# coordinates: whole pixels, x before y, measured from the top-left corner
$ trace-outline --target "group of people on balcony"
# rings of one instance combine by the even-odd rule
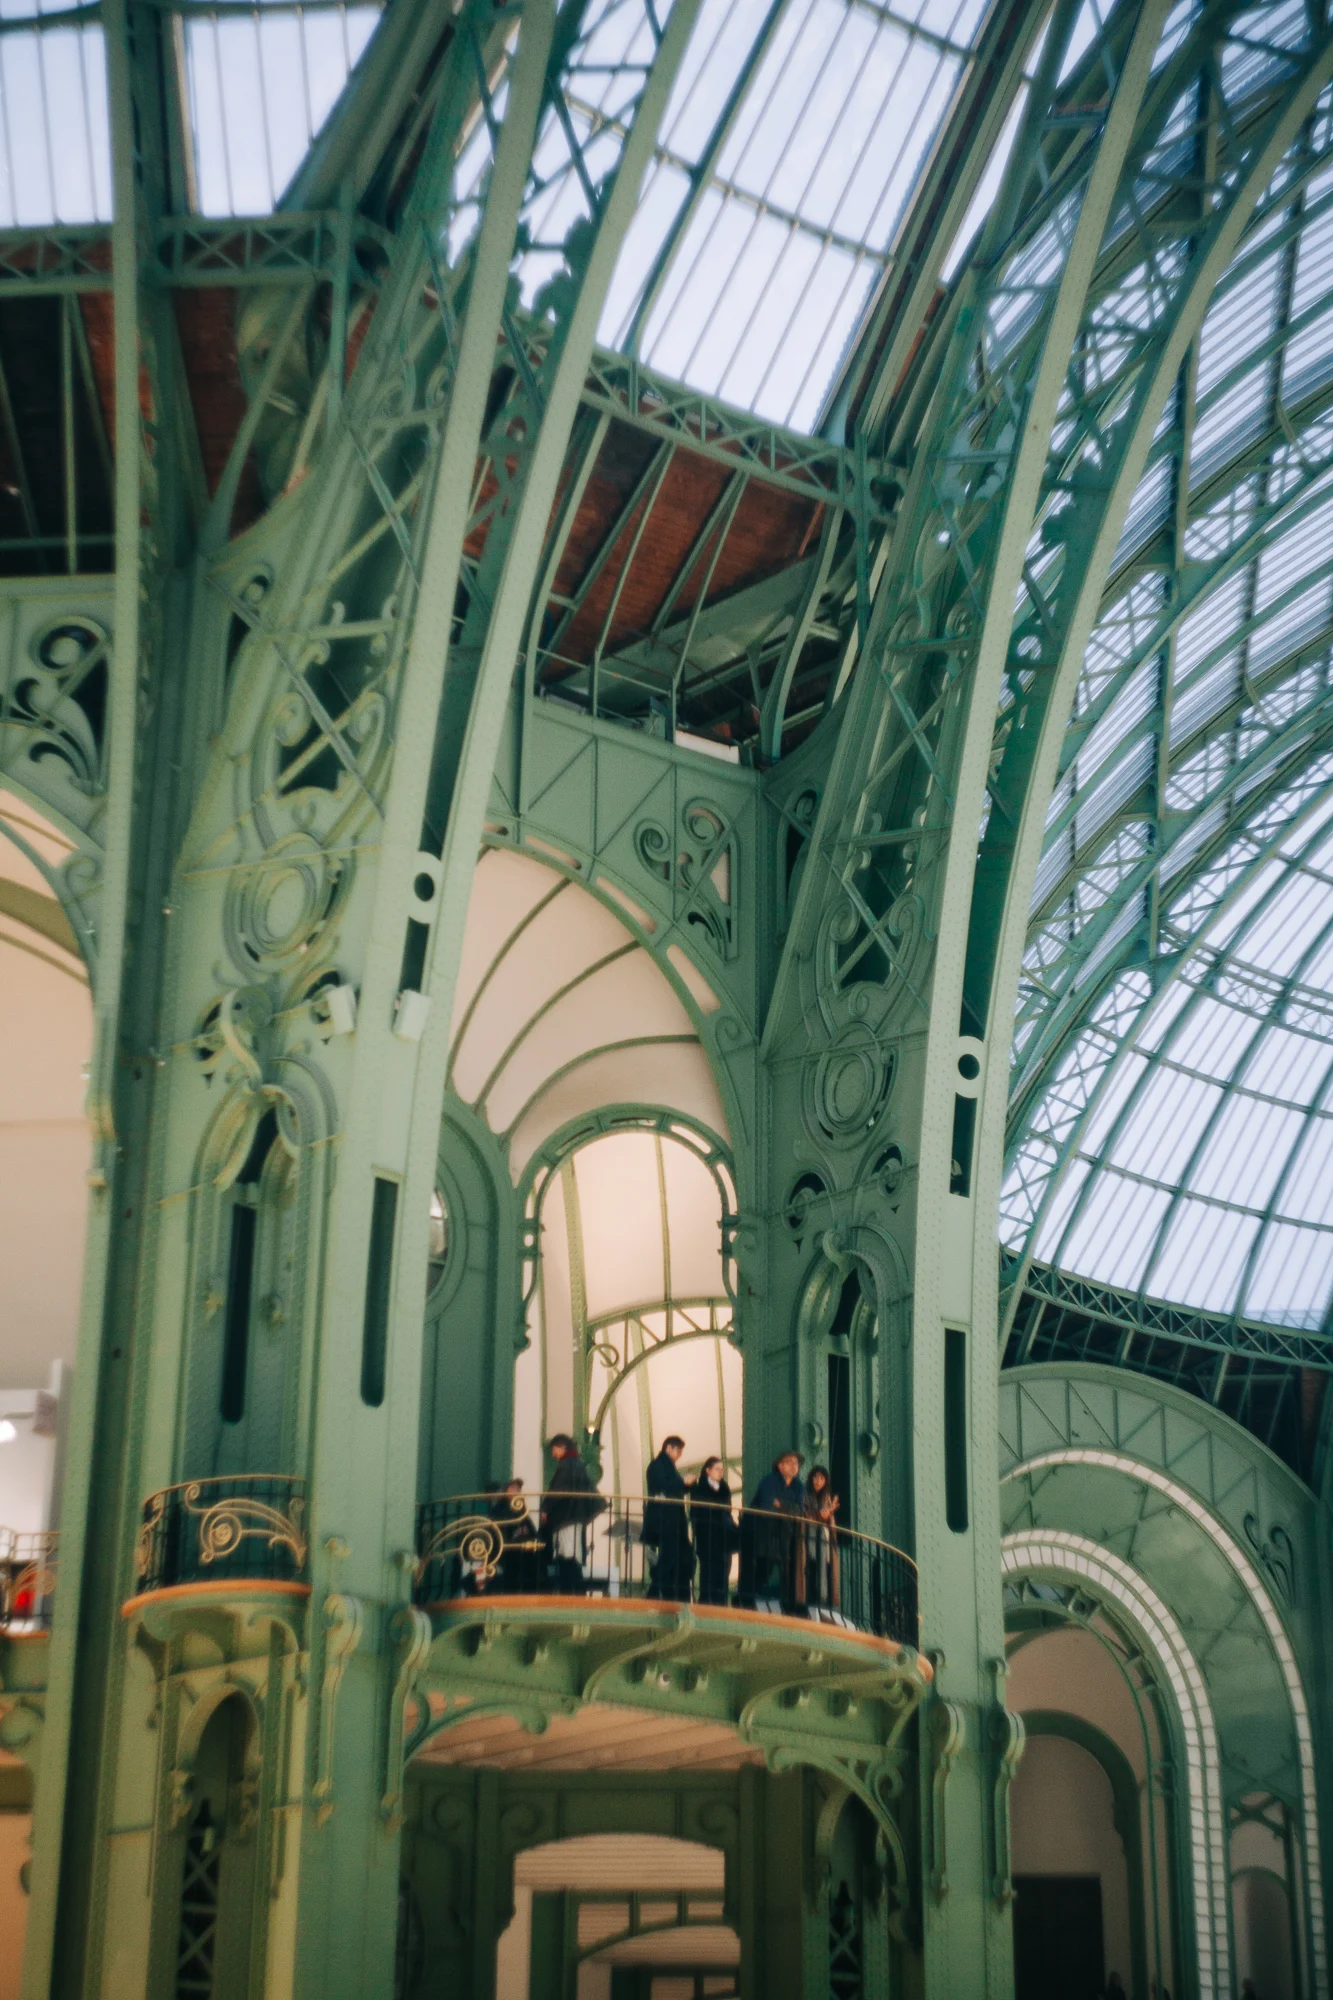
[[[609,1545],[625,1544],[615,1573],[632,1587],[636,1565],[631,1546],[636,1540],[645,1552],[646,1596],[657,1600],[723,1605],[729,1602],[733,1558],[739,1556],[738,1601],[763,1607],[838,1610],[841,1594],[836,1515],[840,1505],[825,1467],[817,1466],[802,1480],[803,1458],[795,1449],[780,1453],[738,1521],[723,1459],[711,1454],[690,1483],[679,1470],[686,1441],[669,1435],[648,1467],[641,1522],[618,1515],[609,1523]],[[534,1523],[518,1478],[488,1489],[490,1518],[499,1534],[487,1560],[466,1567],[463,1588],[578,1595],[610,1585],[610,1555],[605,1574],[587,1575],[589,1530],[612,1503],[595,1488],[572,1437],[558,1433],[548,1444],[554,1466]]]
[[[760,1483],[750,1506],[738,1522],[732,1512],[733,1498],[721,1457],[708,1457],[695,1480],[687,1484],[677,1468],[685,1450],[684,1439],[672,1434],[648,1467],[642,1540],[654,1553],[647,1596],[667,1600],[727,1604],[733,1554],[740,1556],[739,1596],[742,1600],[833,1609],[840,1603],[840,1578],[835,1518],[840,1504],[824,1466],[814,1466],[807,1481],[801,1480],[802,1458],[795,1450],[782,1453]],[[697,1562],[699,1587],[691,1589]]]

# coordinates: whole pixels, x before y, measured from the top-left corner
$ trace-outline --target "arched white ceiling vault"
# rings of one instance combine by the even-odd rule
[[[1333,94],[1325,93],[1213,299],[1133,501],[1085,660],[1037,881],[1015,1039],[1014,1116],[1000,1235],[1009,1248],[1127,1291],[1236,1317],[1314,1330],[1333,1323],[1333,662]],[[1273,9],[1270,27],[1278,42],[1285,10]]]
[[[539,1230],[540,1255],[530,1302],[531,1344],[518,1363],[515,1466],[533,1486],[541,1482],[541,1440],[560,1429],[577,1435],[600,1420],[605,1478],[625,1492],[641,1490],[644,1467],[668,1429],[687,1435],[692,1462],[715,1450],[739,1464],[741,1426],[741,1357],[725,1338],[732,1316],[723,1253],[723,1223],[736,1204],[726,1159],[727,1121],[695,1014],[640,934],[582,885],[526,853],[498,846],[483,853],[475,878],[455,1000],[451,1080],[454,1091],[495,1133]],[[717,1003],[700,977],[678,953],[671,967],[702,1014]]]
[[[459,1097],[474,1108],[502,1142],[516,1185],[539,1147],[569,1122],[608,1106],[639,1103],[682,1113],[728,1142],[727,1119],[697,1023],[678,990],[639,934],[585,887],[522,852],[491,847],[481,857],[474,881],[455,997],[450,1080]],[[671,952],[672,968],[703,1014],[718,1003],[678,949]]]
[[[0,1267],[5,1275],[0,1303],[0,1388],[44,1385],[53,1360],[74,1361],[86,1212],[90,1137],[84,1113],[85,1067],[91,1053],[92,1012],[86,972],[70,923],[40,864],[54,873],[72,852],[71,843],[52,824],[14,794],[0,789],[0,1044],[6,1053],[0,1076]]]

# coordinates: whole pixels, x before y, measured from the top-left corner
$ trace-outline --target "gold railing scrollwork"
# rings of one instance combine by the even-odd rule
[[[308,1546],[303,1528],[304,1500],[295,1495],[284,1510],[245,1496],[235,1495],[201,1503],[202,1485],[196,1482],[184,1487],[185,1511],[199,1520],[199,1560],[204,1566],[231,1556],[243,1541],[254,1537],[265,1541],[270,1550],[284,1546],[290,1549],[297,1566],[304,1566]]]
[[[450,1522],[435,1533],[419,1554],[414,1573],[418,1582],[430,1561],[455,1554],[484,1581],[490,1581],[496,1574],[506,1546],[504,1535],[496,1522],[483,1515],[469,1515]]]
[[[154,1493],[145,1500],[136,1545],[138,1590],[149,1593],[178,1585],[216,1580],[290,1583],[303,1581],[309,1551],[304,1482],[288,1475],[239,1474],[195,1479]]]

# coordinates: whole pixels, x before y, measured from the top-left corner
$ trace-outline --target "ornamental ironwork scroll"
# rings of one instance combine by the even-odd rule
[[[439,1529],[420,1552],[414,1570],[415,1580],[420,1580],[430,1562],[454,1555],[482,1581],[490,1581],[496,1574],[507,1545],[499,1524],[485,1515],[463,1515]],[[516,1496],[507,1503],[516,1516],[523,1513],[525,1504],[521,1496]]]
[[[305,1563],[308,1546],[302,1526],[304,1500],[294,1496],[283,1510],[256,1499],[235,1495],[201,1505],[202,1485],[193,1482],[183,1489],[186,1512],[199,1520],[199,1561],[206,1566],[231,1556],[244,1540],[255,1538],[265,1541],[270,1551],[283,1546],[289,1548],[298,1567]]]
[[[288,1492],[281,1505],[244,1491],[227,1491],[210,1498],[209,1488],[221,1484],[232,1486],[248,1483],[241,1480],[220,1482],[197,1480],[153,1494],[145,1503],[136,1543],[136,1562],[140,1589],[154,1589],[185,1581],[203,1571],[230,1564],[247,1542],[262,1544],[268,1555],[255,1558],[259,1574],[272,1573],[277,1552],[286,1551],[297,1574],[304,1570],[308,1553],[303,1492]],[[251,1482],[273,1490],[286,1482],[268,1480]],[[180,1533],[186,1522],[191,1525],[188,1539]]]

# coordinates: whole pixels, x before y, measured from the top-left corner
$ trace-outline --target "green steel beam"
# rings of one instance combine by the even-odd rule
[[[1197,1311],[1088,1280],[1041,1262],[1024,1263],[1016,1254],[1001,1251],[1002,1282],[1007,1290],[1015,1284],[1045,1307],[1063,1307],[1118,1328],[1137,1338],[1166,1339],[1222,1356],[1235,1356],[1287,1366],[1333,1372],[1333,1342],[1322,1332]]]

